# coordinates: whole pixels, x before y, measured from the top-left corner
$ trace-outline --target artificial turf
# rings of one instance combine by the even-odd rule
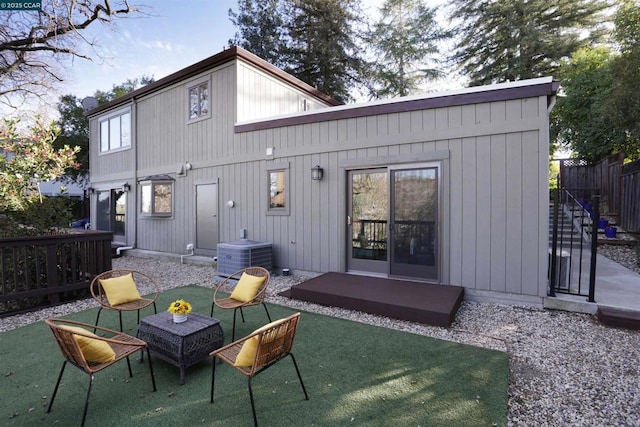
[[[348,425],[385,426],[506,426],[508,382],[508,357],[506,353],[431,338],[302,311],[293,351],[310,398],[306,402],[290,358],[285,358],[252,380],[258,420],[261,426],[329,426]],[[96,374],[87,415],[86,426],[146,426],[169,425],[241,426],[253,424],[246,378],[227,365],[219,364],[216,368],[215,404],[209,403],[212,360],[208,358],[188,369],[186,385],[179,386],[179,369],[157,358],[152,358],[158,390],[153,392],[147,363],[139,364],[136,356],[131,359],[134,376],[129,378],[125,360]],[[0,364],[2,371],[0,394],[0,424],[8,426],[58,425],[63,426],[79,425],[89,380],[87,375],[71,365],[67,366],[51,413],[45,413],[63,360],[51,333],[43,321],[0,334]],[[181,298],[191,302],[196,313],[209,315],[212,290],[195,285],[163,292],[158,298],[158,310],[165,310],[171,301]],[[241,337],[268,322],[264,309],[256,307],[244,310],[246,324],[238,320],[236,336]],[[221,320],[228,343],[231,335],[232,311],[216,309],[213,316]],[[91,309],[65,317],[88,323],[94,323],[97,309]],[[99,325],[118,329],[117,314],[104,311]],[[284,317],[296,311],[289,308],[268,304],[272,319]],[[125,332],[136,335],[135,314],[130,312],[124,316]],[[153,309],[145,309],[141,315],[153,314]]]

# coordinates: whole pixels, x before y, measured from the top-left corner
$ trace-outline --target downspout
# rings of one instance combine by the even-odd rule
[[[134,169],[134,181],[133,185],[135,189],[134,193],[136,196],[133,205],[133,213],[134,221],[133,219],[134,229],[135,229],[133,243],[129,246],[124,246],[116,248],[116,255],[120,255],[122,251],[133,249],[136,247],[137,237],[138,232],[137,221],[137,182],[138,160],[137,137],[138,133],[137,120],[137,101],[134,96],[132,99],[132,123],[134,127],[133,137]]]
[[[194,256],[194,247],[191,243],[187,245],[186,249],[188,253],[183,255],[181,255],[181,264],[184,264],[184,258],[187,257]]]
[[[116,255],[120,256],[122,251],[127,250],[133,249],[135,247],[133,246],[121,246],[123,247],[118,247],[116,250]]]

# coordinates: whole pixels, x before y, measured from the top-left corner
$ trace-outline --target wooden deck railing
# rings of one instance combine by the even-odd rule
[[[0,317],[33,310],[88,296],[88,290],[92,277],[111,268],[111,246],[112,232],[87,231],[83,230],[60,235],[0,239]]]

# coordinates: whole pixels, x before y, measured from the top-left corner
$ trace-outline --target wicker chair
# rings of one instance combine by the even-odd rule
[[[254,422],[254,426],[258,426],[252,387],[252,378],[287,356],[291,357],[306,400],[309,400],[297,363],[291,351],[299,319],[300,312],[285,318],[271,323],[257,330],[251,334],[210,353],[214,357],[212,365],[211,397],[209,402],[214,403],[214,393],[216,366],[216,357],[228,364],[242,374],[248,377],[248,385]],[[235,366],[236,358],[246,342],[253,339],[257,341],[255,355],[250,366]]]
[[[122,311],[137,311],[137,322],[139,325],[140,319],[140,310],[148,306],[153,305],[154,313],[157,313],[156,302],[159,292],[158,286],[154,278],[148,274],[133,270],[109,270],[94,277],[90,287],[92,296],[100,305],[97,315],[95,325],[98,325],[98,323],[102,309],[114,310],[118,312],[120,325],[120,331],[123,331],[122,316]],[[115,305],[111,305],[101,284],[100,280],[110,279],[129,274],[130,272],[140,295],[151,295],[146,298],[143,297],[139,299],[121,304]]]
[[[242,309],[246,307],[254,306],[262,304],[269,320],[271,323],[271,318],[267,308],[264,303],[264,299],[266,295],[266,290],[269,283],[270,277],[269,271],[261,267],[249,267],[238,271],[229,276],[217,284],[214,291],[213,299],[210,316],[213,317],[214,306],[225,309],[234,309],[233,316],[232,342],[235,338],[236,311],[240,308],[241,317],[244,324],[245,321]],[[243,273],[253,276],[260,277],[266,277],[258,290],[254,298],[246,302],[241,301],[228,297],[224,297],[218,294],[225,286],[239,280]]]
[[[50,328],[65,359],[62,365],[47,411],[50,412],[67,363],[67,361],[89,375],[90,379],[82,417],[82,426],[85,422],[90,394],[94,378],[94,374],[126,358],[130,377],[133,377],[129,356],[139,350],[147,349],[147,355],[154,393],[157,390],[149,351],[145,342],[132,336],[109,329],[73,321],[58,319],[46,319],[45,322]],[[88,337],[107,343],[115,353],[114,360],[105,362],[91,362],[86,359],[77,340],[74,336],[79,334],[77,332],[64,328],[68,327],[93,328],[109,335],[108,337],[94,335],[87,331]]]

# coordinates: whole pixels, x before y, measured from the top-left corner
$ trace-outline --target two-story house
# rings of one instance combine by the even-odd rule
[[[465,295],[541,304],[547,286],[549,114],[559,85],[551,77],[345,106],[242,49],[234,47],[89,111],[91,148],[92,228],[114,231],[114,241],[131,251],[160,256],[180,256],[190,244],[198,255],[215,256],[218,243],[246,238],[272,244],[274,267],[313,272],[342,271],[465,286]]]

